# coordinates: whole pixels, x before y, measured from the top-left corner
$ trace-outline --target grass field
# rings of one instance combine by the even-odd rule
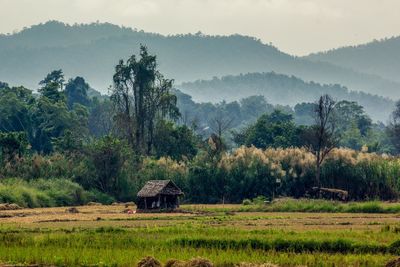
[[[203,257],[220,266],[230,266],[244,262],[257,264],[268,263],[284,266],[384,266],[387,261],[396,258],[400,251],[400,217],[394,210],[382,213],[296,212],[274,212],[256,211],[241,205],[197,205],[183,206],[184,213],[140,214],[127,214],[123,205],[113,206],[86,206],[78,207],[78,213],[69,213],[66,208],[27,209],[8,211],[0,211],[0,262],[4,264],[38,264],[64,266],[135,266],[139,260],[146,256],[153,256],[163,263],[170,259],[188,260],[195,257]],[[385,204],[386,208],[395,204]]]

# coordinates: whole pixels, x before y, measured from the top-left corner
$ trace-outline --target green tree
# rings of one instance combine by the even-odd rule
[[[9,87],[8,83],[7,83],[0,81],[0,89],[7,88]]]
[[[42,97],[43,96],[49,99],[53,102],[65,101],[65,96],[63,91],[65,79],[62,70],[55,70],[50,73],[41,81],[39,83],[42,87],[38,90]]]
[[[67,104],[69,109],[72,109],[75,103],[85,106],[89,106],[90,104],[90,100],[88,97],[89,84],[81,77],[77,77],[74,79],[70,79],[66,85],[65,88],[65,92],[67,99]]]
[[[347,130],[341,133],[341,140],[340,144],[343,146],[357,150],[360,150],[364,144],[364,139],[362,135],[361,134],[360,130],[354,122],[348,127],[348,129]]]
[[[265,114],[260,117],[256,122],[256,123],[246,128],[242,132],[234,133],[234,138],[235,142],[239,145],[244,145],[249,146],[253,145],[258,148],[277,147],[288,147],[296,145],[296,140],[297,128],[293,120],[292,115],[286,114],[279,110],[275,110],[270,114]]]
[[[74,152],[83,152],[82,147],[89,134],[88,125],[88,111],[86,107],[79,104],[75,104],[73,110],[68,112],[70,123],[65,126],[68,126],[63,131],[58,137],[53,137],[52,142],[54,149],[58,151],[71,153]]]
[[[1,133],[0,131],[0,147],[1,157],[4,163],[5,162],[11,162],[16,156],[21,157],[28,147],[28,140],[25,132],[15,132]]]
[[[94,175],[89,184],[102,192],[117,196],[119,191],[121,188],[121,179],[122,169],[126,160],[127,160],[128,153],[124,142],[117,139],[111,136],[107,135],[93,142],[89,147],[89,154],[91,163],[94,167]]]
[[[372,121],[370,117],[366,114],[363,107],[356,102],[343,100],[336,103],[335,107],[336,117],[340,118],[337,122],[337,127],[339,132],[344,132],[355,126],[359,129],[361,135],[365,137],[372,126]]]
[[[267,102],[264,96],[251,96],[246,98],[245,98],[240,101],[241,108],[242,118],[247,121],[254,121],[261,115],[265,113],[269,113],[273,112],[274,108],[272,105]]]
[[[171,122],[162,120],[157,123],[156,135],[154,144],[157,157],[168,156],[176,160],[180,160],[184,158],[188,159],[192,159],[196,155],[197,151],[197,138],[191,129],[184,125],[178,126]]]
[[[34,149],[40,152],[47,153],[54,151],[54,148],[61,150],[73,150],[79,147],[85,135],[87,135],[87,124],[88,110],[83,106],[78,104],[74,105],[73,111],[68,109],[65,96],[65,91],[63,91],[64,76],[61,70],[51,72],[46,76],[44,80],[39,83],[44,86],[39,90],[40,96],[32,110],[32,120],[35,125],[32,145]]]
[[[5,87],[0,88],[0,131],[5,132],[25,132],[30,140],[32,138],[32,134],[33,128],[31,114],[31,110],[35,103],[35,100],[33,96],[31,91],[23,87],[15,87],[11,88],[7,86],[3,86]]]
[[[295,120],[296,124],[309,126],[314,124],[314,117],[315,103],[302,103],[295,105],[294,109],[295,115]]]
[[[122,59],[115,69],[115,73],[113,77],[114,87],[113,85],[111,98],[116,111],[116,125],[127,139],[130,145],[140,154],[151,154],[153,150],[154,140],[154,132],[157,120],[169,117],[175,119],[181,114],[176,106],[177,98],[171,92],[173,80],[165,79],[157,69],[156,56],[149,54],[146,47],[141,46],[139,59],[134,55],[129,58],[126,63]]]
[[[113,126],[113,115],[114,117],[112,103],[108,98],[101,100],[100,101],[96,96],[92,101],[90,112],[88,120],[88,125],[89,131],[91,135],[96,137],[100,137],[111,134]]]
[[[392,145],[395,153],[398,154],[400,153],[400,100],[396,102],[395,109],[392,114],[390,123],[388,126],[386,131]]]
[[[73,128],[74,120],[73,122],[72,116],[64,102],[56,102],[54,104],[51,100],[46,97],[41,97],[38,101],[33,110],[32,118],[35,125],[34,136],[34,140],[32,144],[33,148],[37,151],[45,153],[49,153],[53,151],[53,146],[52,141],[62,136],[65,130]]]

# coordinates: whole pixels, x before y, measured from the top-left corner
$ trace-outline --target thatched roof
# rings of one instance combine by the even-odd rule
[[[138,193],[138,197],[154,197],[160,194],[165,195],[183,195],[184,193],[170,180],[149,180],[144,186]]]

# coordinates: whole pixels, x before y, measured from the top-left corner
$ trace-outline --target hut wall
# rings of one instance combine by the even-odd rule
[[[138,209],[144,209],[142,210],[149,209],[147,210],[158,209],[174,209],[178,207],[179,207],[179,203],[178,196],[172,195],[158,195],[155,197],[138,198],[137,205]]]

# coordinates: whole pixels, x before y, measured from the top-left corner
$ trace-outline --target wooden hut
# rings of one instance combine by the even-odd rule
[[[185,194],[170,180],[149,180],[144,186],[138,193],[137,198],[137,209],[142,211],[161,210],[171,210],[175,209],[179,207],[179,198]]]

